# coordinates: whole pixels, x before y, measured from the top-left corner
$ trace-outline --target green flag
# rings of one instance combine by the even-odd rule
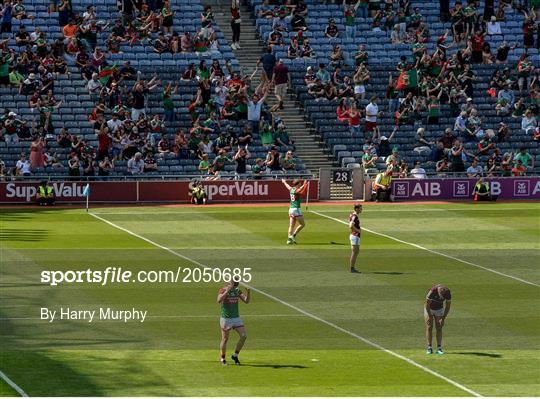
[[[398,79],[396,87],[398,90],[402,90],[408,88],[414,88],[418,87],[418,75],[417,70],[413,69],[409,70],[401,73]]]
[[[117,68],[116,62],[112,65],[102,69],[99,73],[98,78],[99,76],[99,80],[103,85],[107,85],[108,81],[114,72]]]

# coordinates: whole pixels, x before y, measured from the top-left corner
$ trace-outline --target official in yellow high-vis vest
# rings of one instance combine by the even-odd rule
[[[378,174],[373,182],[372,187],[373,198],[376,202],[383,201],[391,201],[391,190],[392,172],[392,168],[388,168],[387,170]]]
[[[54,189],[50,183],[45,181],[42,181],[39,186],[36,198],[38,205],[54,205],[55,199]]]
[[[480,177],[474,187],[473,192],[473,197],[474,201],[493,201],[497,199],[497,196],[491,196],[490,183],[481,177]]]

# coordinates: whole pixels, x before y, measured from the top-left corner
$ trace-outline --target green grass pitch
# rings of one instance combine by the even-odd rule
[[[471,396],[540,396],[540,205],[535,203],[399,205],[366,205],[361,225],[371,230],[363,233],[358,267],[364,274],[352,275],[346,271],[349,249],[347,226],[331,218],[346,222],[351,206],[313,205],[305,215],[307,227],[299,236],[297,246],[286,246],[287,207],[160,207],[98,208],[92,211],[105,220],[180,254],[182,258],[77,209],[0,209],[1,307],[0,369],[30,396],[158,396]],[[252,303],[239,307],[249,335],[242,357],[243,367],[222,367],[218,362],[219,327],[218,322],[217,283],[165,284],[140,283],[108,285],[75,284],[50,287],[39,282],[42,269],[81,269],[114,266],[135,270],[197,267],[186,258],[214,267],[252,267],[253,287],[265,293],[253,292]],[[445,356],[426,356],[424,350],[422,306],[426,292],[435,282],[450,286],[453,295],[452,308],[445,327]],[[40,307],[75,307],[147,308],[149,318],[143,323],[65,321],[49,323],[38,319]],[[2,380],[0,390],[1,395],[17,394]],[[229,353],[236,339],[233,332]]]

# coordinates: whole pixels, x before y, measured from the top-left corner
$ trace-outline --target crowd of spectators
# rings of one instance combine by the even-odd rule
[[[256,87],[251,83],[252,76],[243,76],[234,70],[228,60],[222,65],[217,57],[207,66],[205,60],[192,64],[178,76],[178,80],[194,82],[198,88],[188,107],[192,127],[171,132],[171,122],[177,121],[179,112],[175,99],[180,87],[172,82],[162,81],[158,74],[146,77],[126,60],[121,66],[107,59],[110,54],[119,53],[122,45],[151,45],[156,53],[203,52],[212,54],[219,51],[212,8],[206,5],[200,17],[200,27],[196,33],[178,32],[181,27],[173,25],[175,12],[168,0],[141,2],[123,0],[118,3],[118,17],[98,14],[92,4],[81,13],[73,8],[69,0],[62,0],[57,4],[51,4],[50,12],[57,12],[62,37],[51,38],[36,27],[34,32],[27,33],[23,24],[14,36],[8,18],[34,18],[19,11],[24,9],[23,0],[16,0],[16,7],[7,0],[0,9],[3,33],[11,34],[18,46],[18,50],[8,47],[9,38],[0,42],[0,86],[7,86],[27,97],[29,106],[36,116],[31,120],[24,120],[8,108],[0,118],[0,139],[9,145],[29,141],[29,158],[26,151],[12,168],[2,163],[2,174],[27,175],[46,167],[67,169],[70,176],[107,176],[115,170],[134,175],[157,171],[159,159],[200,159],[198,170],[209,178],[218,178],[227,165],[234,165],[238,175],[249,173],[255,176],[277,171],[295,172],[298,162],[294,155],[294,145],[279,114],[289,82],[288,70],[279,62],[264,65],[272,76]],[[55,82],[61,76],[71,79],[82,79],[94,106],[87,118],[92,123],[95,140],[86,140],[81,136],[71,133],[65,126],[54,126],[52,114],[61,111],[65,100],[55,95]],[[268,151],[266,159],[256,159],[251,172],[247,164],[254,136],[259,136]],[[149,113],[149,94],[160,92],[163,112]],[[231,25],[240,25],[239,4],[234,0],[231,9]],[[69,151],[67,157],[51,152],[50,145],[52,141]],[[265,102],[271,87],[279,103],[270,109]],[[240,48],[239,26],[234,26],[233,48]],[[70,76],[68,66],[76,65],[80,74]],[[238,133],[229,123],[233,120],[243,126]],[[127,161],[127,168],[118,168],[119,161]],[[102,39],[106,42],[106,49],[97,45]],[[208,161],[210,154],[216,155],[212,162]]]
[[[307,92],[317,101],[337,101],[336,118],[348,125],[352,138],[365,139],[364,152],[361,162],[366,169],[376,171],[377,159],[382,159],[388,165],[391,161],[395,176],[411,175],[407,165],[378,150],[387,147],[388,139],[381,135],[377,121],[383,114],[394,116],[396,128],[390,137],[395,137],[401,126],[410,125],[417,128],[415,154],[427,156],[439,174],[454,173],[466,173],[465,164],[473,164],[481,158],[486,160],[481,170],[492,175],[520,175],[534,169],[534,159],[530,154],[525,163],[519,155],[527,150],[497,156],[499,143],[512,141],[512,134],[504,118],[514,118],[520,121],[522,134],[526,134],[532,146],[540,140],[539,116],[540,112],[540,69],[532,63],[527,50],[535,45],[533,32],[539,31],[534,8],[527,9],[516,2],[500,1],[496,11],[487,3],[483,14],[478,14],[478,2],[469,0],[464,4],[459,1],[447,13],[441,3],[441,21],[451,21],[451,28],[438,38],[432,36],[419,8],[412,9],[407,1],[387,2],[382,6],[359,0],[351,4],[347,0],[343,2],[345,32],[339,32],[334,20],[329,20],[324,34],[330,43],[338,36],[356,37],[355,18],[365,19],[369,12],[374,29],[390,30],[392,44],[408,43],[411,50],[411,57],[401,56],[394,74],[390,73],[385,96],[388,103],[387,113],[379,111],[376,97],[372,97],[368,105],[362,107],[361,102],[367,95],[366,87],[370,80],[367,51],[362,44],[354,56],[355,66],[352,72],[345,73],[343,52],[338,43],[334,45],[329,58],[330,69],[326,64],[320,64],[317,70],[309,66],[304,77]],[[524,15],[524,39],[522,52],[516,65],[507,63],[509,52],[516,49],[517,43],[511,46],[504,41],[493,55],[486,38],[502,34],[500,21],[505,21],[505,10],[512,7]],[[501,121],[499,126],[486,126],[486,119],[475,105],[472,99],[477,79],[472,65],[496,63],[502,66],[493,73],[486,96],[492,98],[493,107]],[[455,126],[436,140],[426,140],[423,133],[433,125],[438,128],[441,116],[455,118]],[[291,25],[287,28],[298,31],[292,36],[288,52],[289,59],[304,55],[296,49],[308,40],[303,38],[306,28],[298,30]],[[273,30],[269,38],[270,45],[285,45],[280,38],[279,43],[272,43],[273,36],[278,29],[286,29],[279,22],[287,8],[279,7],[269,16],[268,11],[260,11],[267,17],[274,17]],[[474,142],[476,151],[465,151],[462,143]],[[425,44],[433,40],[437,41],[434,50],[430,52]],[[540,35],[536,41],[536,47],[540,47]],[[290,12],[293,16],[296,10],[292,7]],[[426,174],[414,173],[418,177]],[[451,47],[457,51],[448,52]],[[507,157],[504,167],[502,160]]]

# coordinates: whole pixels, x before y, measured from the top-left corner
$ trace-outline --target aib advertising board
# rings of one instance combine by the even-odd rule
[[[433,179],[396,179],[392,181],[392,191],[396,201],[419,200],[472,200],[473,190],[478,179],[462,178],[435,178]],[[510,200],[540,199],[540,178],[536,177],[510,177],[502,178],[489,178],[485,179],[490,183],[491,194],[501,199]]]

